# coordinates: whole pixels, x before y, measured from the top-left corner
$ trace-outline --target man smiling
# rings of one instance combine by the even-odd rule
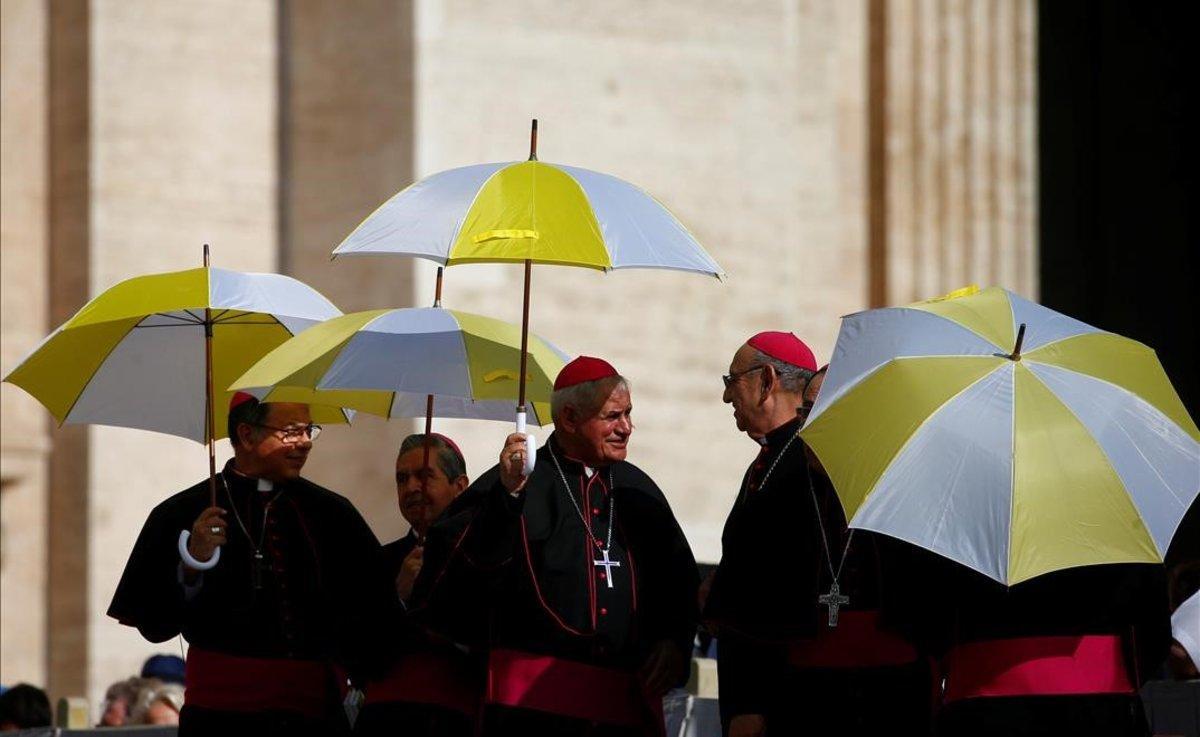
[[[539,451],[532,475],[522,476],[525,435],[508,436],[497,465],[479,478],[430,530],[425,561],[415,597],[430,617],[446,623],[456,616],[467,623],[457,635],[487,657],[487,676],[482,729],[484,735],[653,735],[662,731],[661,695],[683,681],[697,618],[695,595],[699,577],[691,551],[661,491],[646,474],[625,460],[633,429],[630,385],[607,361],[584,356],[567,364],[556,379],[550,407],[556,429]]]
[[[238,393],[231,402],[228,429],[235,456],[217,476],[217,506],[211,506],[207,480],[169,498],[152,511],[136,543],[107,613],[157,643],[181,634],[188,640],[186,701],[180,716],[180,734],[329,735],[346,729],[334,681],[334,664],[353,667],[364,657],[373,628],[369,617],[385,617],[393,599],[376,537],[348,500],[299,476],[321,427],[313,424],[306,404],[260,403],[253,396]],[[190,532],[185,548],[179,541],[181,530]]]

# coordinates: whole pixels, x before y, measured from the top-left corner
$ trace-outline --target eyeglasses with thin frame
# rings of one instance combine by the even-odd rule
[[[285,443],[292,444],[298,443],[306,434],[310,441],[314,441],[320,436],[322,429],[321,425],[310,423],[306,425],[283,428],[276,427],[260,423],[252,423],[258,427],[271,430],[281,433],[280,440]]]
[[[724,383],[725,388],[729,388],[736,380],[743,376],[758,370],[765,368],[765,364],[761,364],[744,370],[743,371],[722,375],[722,379]]]

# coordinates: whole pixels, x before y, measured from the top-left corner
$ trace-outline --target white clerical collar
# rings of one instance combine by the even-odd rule
[[[596,470],[589,466],[583,464],[583,470],[587,478],[591,478],[596,472]]]
[[[269,492],[273,490],[274,486],[273,482],[270,479],[260,478],[257,481],[257,490],[260,492]]]

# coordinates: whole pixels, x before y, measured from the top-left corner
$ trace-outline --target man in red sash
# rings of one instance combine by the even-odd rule
[[[661,696],[684,680],[696,623],[697,568],[692,553],[661,491],[647,475],[624,459],[633,427],[629,384],[607,361],[582,356],[568,364],[556,379],[551,405],[555,431],[539,450],[531,476],[522,476],[526,437],[515,434],[508,437],[498,464],[478,479],[430,530],[417,596],[431,619],[456,630],[455,640],[472,645],[488,661],[481,729],[484,735],[562,736],[581,735],[657,735],[663,732]]]
[[[736,426],[760,444],[760,453],[747,471],[724,529],[722,559],[711,581],[703,616],[718,636],[718,665],[722,722],[729,736],[754,737],[765,734],[920,735],[929,733],[932,689],[928,667],[911,644],[887,628],[880,612],[886,595],[904,592],[883,587],[883,558],[904,554],[901,546],[861,531],[850,532],[831,483],[797,434],[824,378],[809,348],[792,333],[764,332],[753,336],[736,352],[725,380],[724,401],[733,405]]]
[[[182,634],[190,644],[186,666],[186,701],[181,713],[180,735],[246,734],[267,735],[330,735],[347,731],[333,665],[358,669],[380,628],[370,619],[389,615],[394,598],[376,537],[347,499],[299,477],[320,427],[312,424],[307,405],[261,402],[240,392],[230,405],[229,432],[235,455],[217,477],[217,506],[211,506],[207,480],[169,498],[152,511],[137,541],[107,614],[137,629],[149,640],[159,643]]]
[[[1017,734],[1038,737],[1144,737],[1150,734],[1138,691],[1144,679],[1161,668],[1171,641],[1166,578],[1162,565],[1126,564],[1080,567],[1044,575],[1008,588],[979,573],[928,553],[920,568],[922,583],[908,603],[910,628],[923,647],[941,659],[945,688],[936,734],[945,737],[988,737]]]
[[[395,623],[402,636],[394,639],[399,649],[380,676],[364,683],[365,701],[354,726],[354,735],[403,735],[415,737],[470,737],[482,682],[477,664],[437,631],[437,621],[424,623],[419,609],[413,608],[406,622]],[[411,528],[406,535],[382,547],[400,602],[407,608],[412,602],[413,587],[423,564],[423,544],[430,525],[468,486],[465,460],[457,444],[447,436],[436,434],[410,434],[401,444],[396,461],[396,485],[399,510]]]

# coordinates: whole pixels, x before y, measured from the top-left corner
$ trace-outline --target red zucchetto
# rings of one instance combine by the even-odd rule
[[[615,368],[603,359],[587,356],[580,356],[564,366],[556,378],[553,388],[556,391],[583,383],[619,375]]]
[[[258,399],[251,394],[239,391],[234,393],[230,401],[229,410],[231,412],[240,405],[252,400],[256,400]]]
[[[810,348],[791,332],[765,331],[757,334],[748,340],[747,344],[766,355],[789,364],[811,371],[817,371],[817,364],[813,353]]]

